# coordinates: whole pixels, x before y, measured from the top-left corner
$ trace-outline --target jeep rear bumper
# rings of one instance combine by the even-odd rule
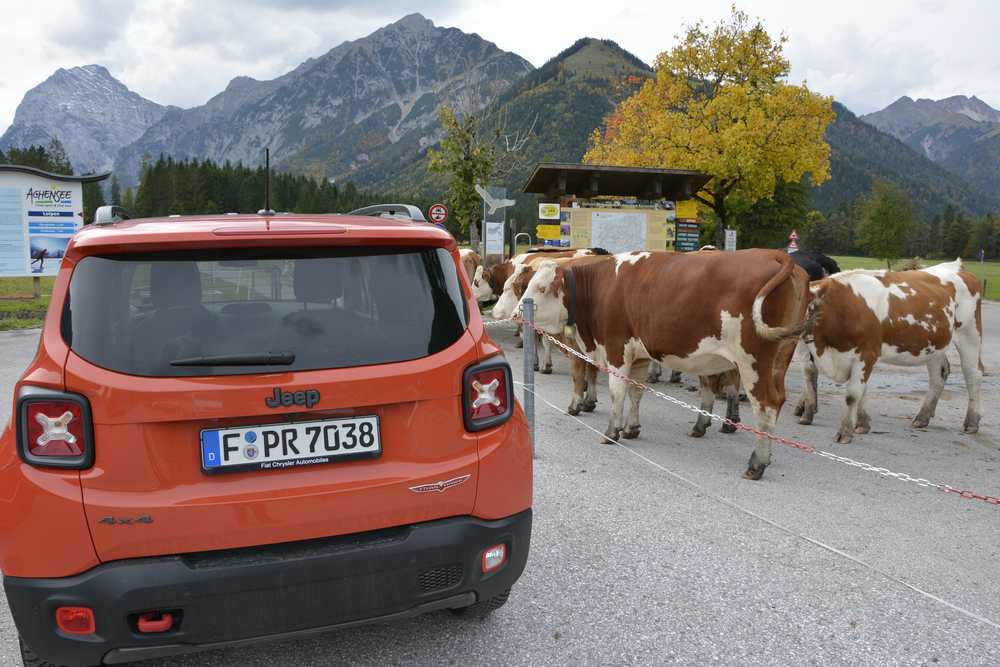
[[[389,620],[441,609],[462,607],[497,595],[510,588],[523,571],[528,554],[532,516],[531,510],[497,521],[458,517],[360,534],[218,552],[127,560],[105,564],[73,577],[50,579],[5,577],[4,584],[14,619],[23,641],[43,659],[62,665],[119,663],[303,635],[375,621]],[[55,609],[61,606],[85,606],[95,610],[96,632],[85,636],[67,634],[55,627]],[[150,611],[169,611],[177,620],[168,632],[139,633],[137,616]],[[498,543],[507,544],[508,560],[499,570],[484,576],[481,567],[482,551]]]

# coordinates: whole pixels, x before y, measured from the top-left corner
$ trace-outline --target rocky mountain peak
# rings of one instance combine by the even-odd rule
[[[61,68],[37,86],[28,91],[16,110],[13,124],[0,138],[0,148],[21,147],[46,143],[57,137],[64,145],[75,170],[79,173],[106,171],[112,167],[115,155],[121,147],[136,140],[144,131],[163,116],[167,108],[140,96],[118,80],[103,65],[92,64],[68,69]]]

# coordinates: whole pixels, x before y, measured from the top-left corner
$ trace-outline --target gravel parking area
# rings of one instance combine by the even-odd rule
[[[440,612],[403,622],[333,633],[312,639],[194,655],[149,665],[516,664],[1000,664],[1000,507],[886,478],[776,445],[774,462],[760,483],[741,479],[753,442],[748,434],[723,435],[714,428],[700,441],[686,436],[695,418],[650,395],[643,400],[641,437],[623,447],[598,444],[608,416],[607,388],[600,385],[598,411],[577,421],[538,400],[535,520],[529,566],[507,605],[487,621],[465,621]],[[820,409],[814,426],[799,426],[787,408],[778,422],[778,432],[827,450],[895,470],[992,495],[1000,495],[1000,401],[1000,304],[984,305],[985,363],[983,432],[974,436],[961,434],[966,396],[956,357],[937,415],[929,429],[917,431],[908,426],[926,387],[925,369],[879,367],[868,394],[874,430],[846,446],[831,442],[843,410],[843,391],[821,379]],[[0,422],[9,418],[11,385],[34,354],[36,331],[0,334]],[[538,395],[562,408],[569,397],[568,362],[558,356],[554,375],[536,375]],[[5,604],[0,604],[0,664],[18,664],[16,632]],[[519,377],[522,361],[510,328],[493,329]],[[689,403],[698,401],[686,384],[657,386]],[[794,364],[788,378],[790,401],[797,400],[802,370]],[[746,403],[743,418],[753,419]]]

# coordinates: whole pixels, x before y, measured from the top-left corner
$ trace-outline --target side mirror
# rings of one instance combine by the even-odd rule
[[[94,220],[94,225],[108,225],[130,219],[130,216],[125,209],[119,206],[106,205],[100,207],[95,211]]]

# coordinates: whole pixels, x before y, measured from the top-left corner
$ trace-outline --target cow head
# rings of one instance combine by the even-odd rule
[[[476,268],[472,283],[472,287],[473,295],[478,302],[483,302],[488,301],[494,297],[490,277],[490,270],[481,265]]]
[[[561,334],[569,319],[569,315],[565,300],[564,270],[553,261],[549,260],[538,264],[534,274],[529,281],[520,302],[527,298],[532,298],[534,302],[534,316],[535,324],[545,332],[555,335]]]
[[[492,310],[492,314],[495,319],[507,319],[511,317],[518,307],[520,298],[527,284],[525,278],[529,279],[533,273],[529,266],[520,263],[504,284],[503,290]]]

